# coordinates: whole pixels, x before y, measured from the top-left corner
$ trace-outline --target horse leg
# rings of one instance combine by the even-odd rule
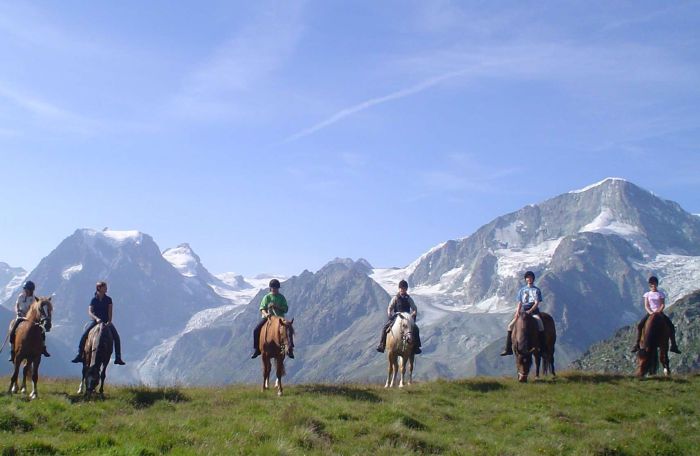
[[[262,391],[264,392],[269,386],[269,378],[271,371],[271,361],[266,353],[263,353],[262,356],[263,378]]]
[[[14,367],[14,371],[10,381],[10,384],[8,389],[8,393],[13,394],[11,393],[16,393],[18,390],[18,384],[17,384],[20,366],[21,362],[19,360],[17,356],[15,359]]]
[[[36,399],[38,396],[38,391],[37,387],[38,379],[38,372],[41,359],[41,355],[39,355],[32,364],[32,392],[29,399]]]
[[[22,385],[21,383],[20,393],[25,394],[26,392],[26,381],[32,366],[30,365],[32,364],[30,359],[27,359],[23,370]]]
[[[283,358],[284,357],[280,356],[276,358],[276,369],[277,381],[276,379],[277,394],[278,396],[282,396],[283,392],[282,380],[283,372]]]
[[[404,356],[400,356],[400,362],[399,366],[400,370],[400,375],[399,388],[403,388],[404,386],[405,375],[406,369],[406,360]]]
[[[413,354],[412,353],[409,357],[408,372],[408,385],[412,385],[412,376],[414,364],[415,359]]]
[[[670,376],[670,369],[668,353],[668,344],[665,345],[660,348],[660,361],[663,366],[664,375],[666,376]]]
[[[385,388],[388,388],[392,386],[392,380],[393,374],[392,367],[393,369],[392,358],[391,360],[392,354],[388,352],[387,357],[387,379],[385,383]]]
[[[106,372],[107,366],[111,357],[108,357],[106,362],[103,363],[100,375],[100,380],[99,393],[102,398],[104,397],[104,381],[106,377]]]
[[[535,356],[535,379],[539,379],[540,377],[540,369],[542,357],[544,355],[540,354],[542,353],[536,352],[534,356]]]

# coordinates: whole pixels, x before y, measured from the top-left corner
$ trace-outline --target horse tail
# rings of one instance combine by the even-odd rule
[[[556,340],[556,329],[553,317],[547,313],[543,312],[540,312],[540,317],[544,325],[546,342],[546,351],[543,355],[544,362],[543,365],[543,374],[546,375],[554,372],[554,355]]]

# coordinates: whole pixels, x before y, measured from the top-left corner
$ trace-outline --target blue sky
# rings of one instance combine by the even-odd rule
[[[162,249],[189,242],[211,272],[299,274],[303,269],[316,270],[334,257],[364,257],[377,267],[404,266],[441,241],[467,236],[495,217],[611,176],[622,177],[678,203],[689,212],[700,213],[700,2],[455,2],[443,1],[169,2],[64,2],[0,2],[0,160],[4,186],[0,223],[0,261],[30,269],[77,228],[137,229],[151,235]]]

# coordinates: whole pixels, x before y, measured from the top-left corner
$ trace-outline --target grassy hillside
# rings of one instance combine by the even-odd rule
[[[510,378],[475,378],[459,381],[436,381],[388,391],[376,385],[289,385],[280,399],[272,391],[262,394],[253,385],[210,388],[152,389],[137,387],[107,387],[105,399],[88,402],[75,395],[76,381],[45,380],[40,384],[40,399],[30,402],[20,396],[0,396],[0,454],[95,454],[118,455],[185,454],[364,454],[378,450],[390,454],[482,454],[486,455],[569,454],[594,455],[697,454],[700,443],[700,376],[681,376],[670,379],[657,378],[641,381],[628,377],[567,373],[555,381],[546,380],[523,385]]]

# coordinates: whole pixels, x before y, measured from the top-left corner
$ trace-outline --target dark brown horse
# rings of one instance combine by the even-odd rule
[[[637,368],[636,375],[641,378],[648,374],[653,375],[657,373],[660,361],[664,368],[664,375],[670,375],[669,359],[668,354],[669,348],[670,328],[664,315],[660,313],[653,313],[648,318],[643,329],[640,342],[640,348],[637,354]]]
[[[542,363],[542,371],[543,375],[547,375],[549,372],[554,377],[556,377],[554,362],[554,356],[556,340],[556,330],[554,320],[549,314],[540,311],[540,317],[544,325],[545,343],[544,351],[540,350],[535,350],[534,354],[536,370],[536,379],[539,379],[540,373],[540,367]]]
[[[82,378],[77,394],[84,394],[89,398],[99,383],[99,392],[100,396],[104,396],[104,381],[106,377],[106,370],[112,354],[113,346],[113,338],[111,330],[107,324],[101,322],[91,329],[88,335],[83,352],[83,357]]]
[[[23,378],[20,392],[26,393],[26,378],[31,371],[33,389],[29,399],[35,399],[38,395],[37,387],[39,367],[44,346],[43,331],[51,331],[51,318],[53,307],[50,297],[35,297],[35,301],[30,307],[24,320],[17,326],[15,334],[14,357],[14,370],[7,392],[14,393],[18,391],[17,383],[20,367],[24,362]]]
[[[262,392],[269,388],[269,379],[271,374],[272,364],[272,359],[275,359],[276,365],[276,374],[277,378],[275,384],[278,396],[283,395],[282,377],[285,373],[284,364],[288,341],[287,332],[293,333],[292,320],[288,321],[281,317],[275,316],[270,316],[260,332],[259,346],[262,353],[263,381]]]

